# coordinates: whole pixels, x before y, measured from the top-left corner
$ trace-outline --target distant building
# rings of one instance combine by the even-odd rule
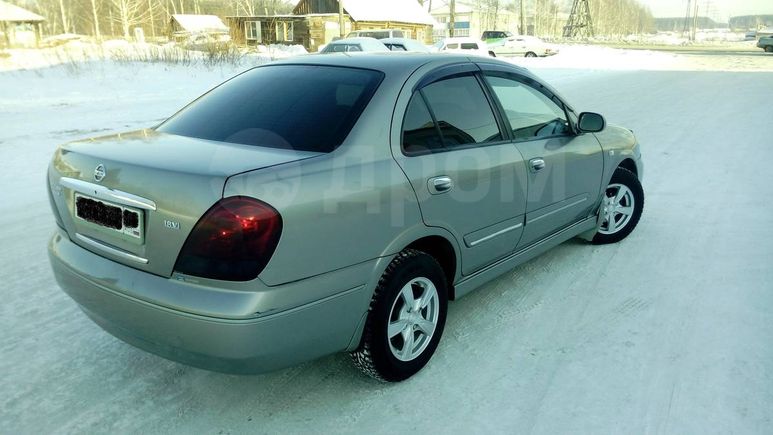
[[[282,15],[232,16],[226,17],[233,41],[244,44],[294,44],[303,45],[308,51],[316,51],[321,46],[340,36],[341,32],[339,21],[339,0],[301,0],[295,7],[292,14]],[[432,42],[432,30],[435,23],[429,13],[422,8],[416,0],[342,0],[344,12],[344,34],[357,30],[382,29],[399,29],[408,37],[427,43]]]
[[[0,0],[0,46],[12,47],[15,46],[35,46],[39,45],[41,37],[41,25],[45,18],[32,12],[22,8]],[[22,38],[25,34],[30,36],[30,38]]]
[[[519,18],[517,14],[501,6],[497,8],[485,7],[480,4],[469,3],[461,1],[456,1],[454,11],[454,36],[465,36],[480,38],[483,32],[488,30],[495,31],[509,31],[515,34],[519,34]],[[450,33],[450,19],[451,13],[449,0],[435,0],[432,4],[431,17],[441,25],[435,29],[434,39],[438,40],[448,37]],[[529,18],[527,23],[533,19]]]
[[[215,37],[229,35],[229,28],[219,17],[212,15],[194,15],[176,14],[171,16],[169,26],[169,36],[170,40],[183,41],[189,40],[192,36],[205,35]]]

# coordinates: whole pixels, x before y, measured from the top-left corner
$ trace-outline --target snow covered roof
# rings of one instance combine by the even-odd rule
[[[45,18],[32,12],[22,8],[0,0],[0,22],[37,22],[44,21]]]
[[[432,3],[432,9],[430,12],[431,14],[440,15],[450,15],[450,5],[448,0],[439,0]],[[474,11],[473,5],[459,1],[455,1],[455,13],[460,14],[466,14],[470,13]],[[425,1],[425,7],[429,8],[429,3]]]
[[[175,14],[171,16],[184,30],[192,33],[201,32],[228,32],[229,28],[222,21],[219,17],[212,15],[191,15]]]
[[[377,21],[382,22],[386,21],[423,24],[434,25],[435,21],[422,7],[416,0],[341,0],[345,10],[354,21]]]

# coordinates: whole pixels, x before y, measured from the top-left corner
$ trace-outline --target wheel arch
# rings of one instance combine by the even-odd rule
[[[415,249],[426,253],[433,257],[440,265],[446,277],[448,285],[448,299],[454,301],[455,297],[454,283],[458,267],[457,261],[458,257],[453,245],[449,240],[444,237],[436,235],[419,238],[404,248],[407,249]]]
[[[363,298],[363,313],[360,321],[351,338],[346,350],[353,351],[359,346],[368,312],[369,305],[379,280],[396,255],[402,251],[409,248],[420,250],[434,257],[440,264],[448,280],[448,300],[455,300],[455,290],[454,283],[461,272],[461,253],[455,237],[446,229],[438,227],[428,227],[421,224],[408,228],[387,247],[382,253],[374,268],[370,279],[365,285],[372,292],[366,292],[367,299]]]
[[[382,258],[389,259],[379,266],[376,274],[380,276],[396,254],[408,248],[420,250],[433,256],[442,267],[448,281],[449,289],[449,300],[454,300],[455,296],[453,284],[459,278],[461,269],[461,253],[459,245],[453,234],[444,228],[438,227],[430,227],[421,223],[407,229],[388,246],[382,253]]]
[[[620,167],[628,170],[638,177],[639,176],[638,171],[638,169],[635,162],[632,158],[625,158],[619,163],[617,167]]]

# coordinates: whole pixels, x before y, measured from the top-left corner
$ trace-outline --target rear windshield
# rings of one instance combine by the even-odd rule
[[[330,152],[342,143],[372,96],[383,77],[382,73],[370,70],[327,66],[293,65],[277,65],[252,69],[224,83],[198,99],[170,118],[156,129],[160,132],[223,142],[314,152]]]

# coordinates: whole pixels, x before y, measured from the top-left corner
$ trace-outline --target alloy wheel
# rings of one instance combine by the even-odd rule
[[[402,361],[411,361],[420,355],[429,344],[435,332],[440,314],[440,303],[436,287],[429,279],[422,277],[413,279],[404,285],[392,305],[387,331],[390,351],[395,358]]]
[[[635,202],[633,193],[626,185],[615,183],[608,186],[599,212],[603,220],[598,232],[602,234],[614,234],[622,230],[629,222],[634,212]]]

